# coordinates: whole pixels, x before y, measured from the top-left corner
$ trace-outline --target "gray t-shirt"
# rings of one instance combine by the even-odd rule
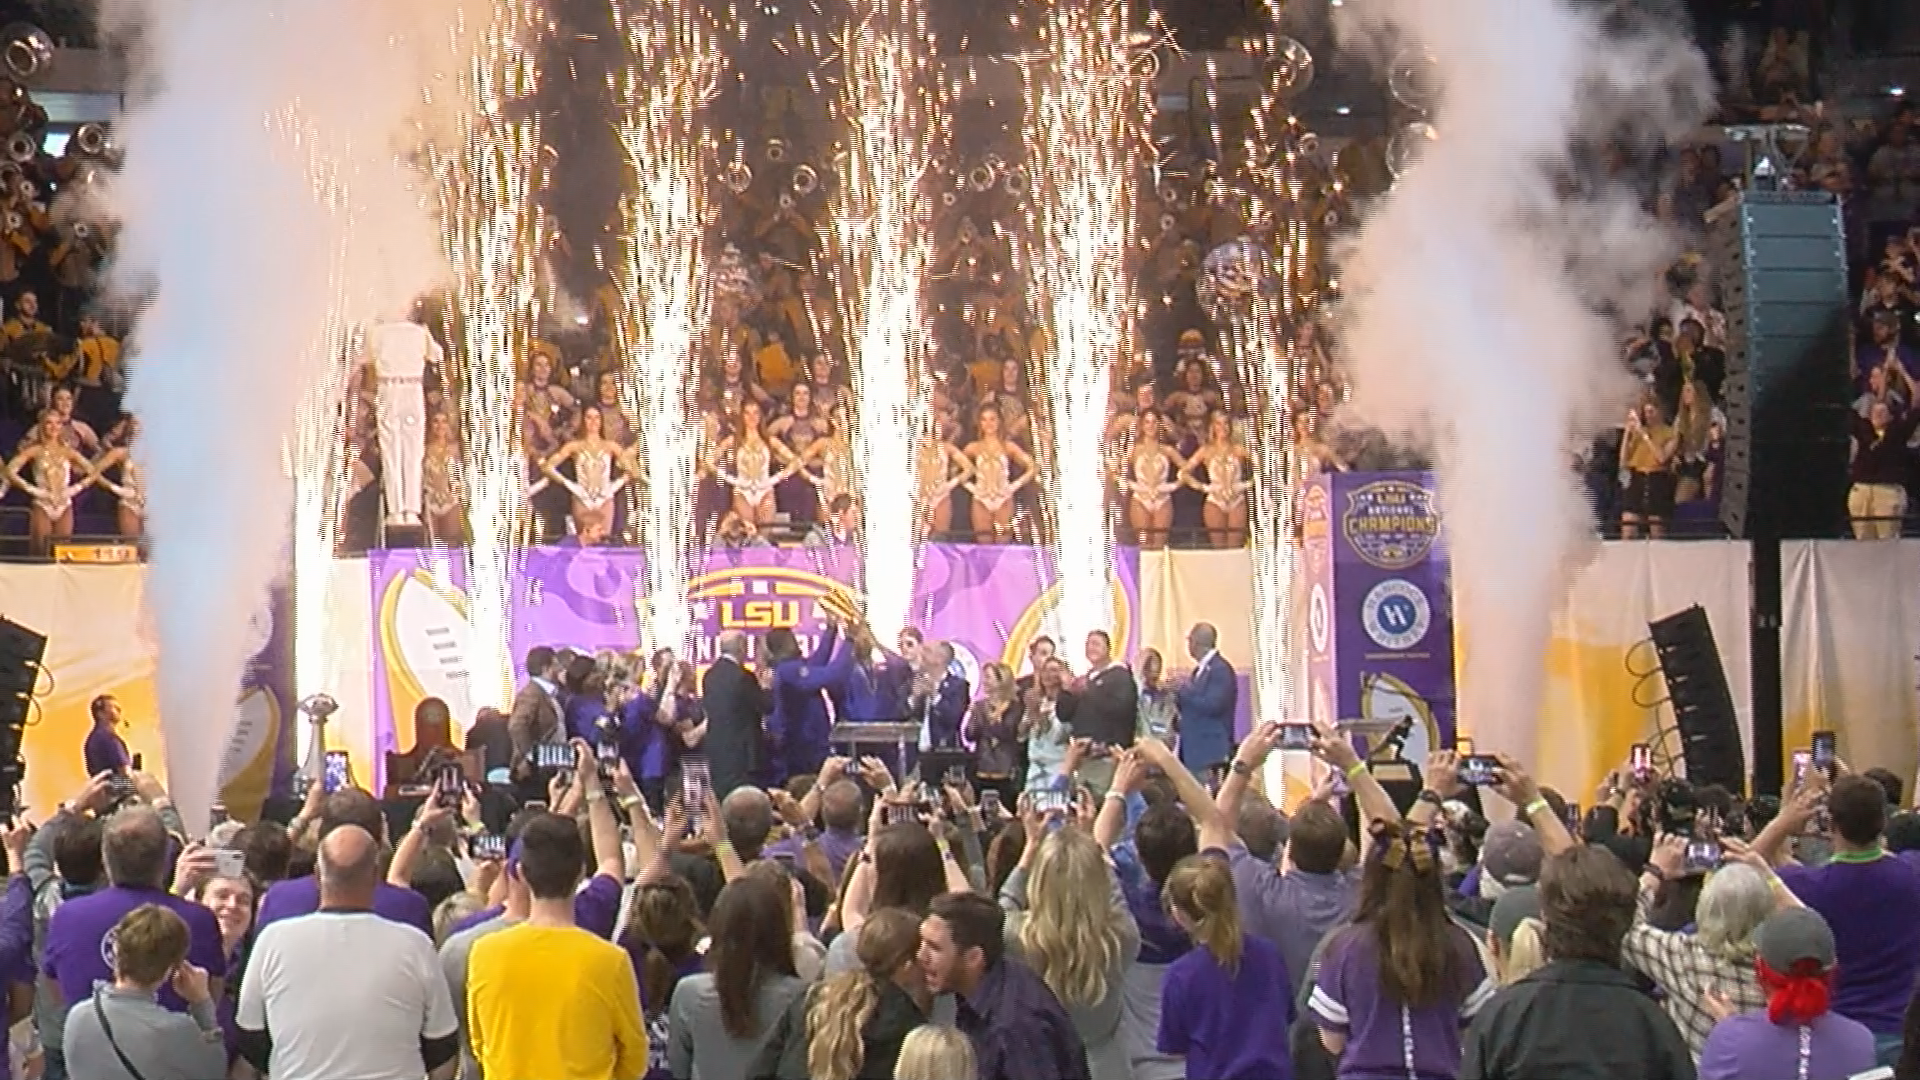
[[[90,1080],[135,1080],[120,1060],[123,1053],[145,1080],[208,1080],[226,1075],[228,1060],[223,1038],[212,1003],[193,1006],[190,1014],[178,1014],[159,1005],[150,995],[103,988],[96,996],[76,1004],[67,1016],[63,1037],[64,1060],[68,1076]],[[106,1025],[112,1027],[113,1043],[108,1040]]]
[[[805,992],[808,983],[794,976],[776,975],[762,980],[755,993],[754,1016],[758,1030],[750,1038],[736,1038],[725,1030],[713,976],[706,972],[683,977],[674,989],[669,1010],[670,1035],[668,1053],[670,1069],[675,1077],[694,1077],[698,1080],[754,1080],[749,1075],[756,1062],[777,1063],[787,1037],[805,1038],[804,1034],[787,1030],[794,999]]]
[[[439,949],[439,959],[451,996],[459,1028],[461,1063],[461,1077],[465,1080],[482,1080],[481,1066],[473,1055],[470,1042],[466,992],[469,957],[474,944],[482,938],[509,928],[521,921],[501,915],[466,929],[449,937]]]

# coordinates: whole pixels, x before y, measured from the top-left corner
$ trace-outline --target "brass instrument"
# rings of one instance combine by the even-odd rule
[[[984,193],[992,189],[996,183],[998,178],[993,166],[985,161],[971,169],[968,174],[968,185],[975,193]]]
[[[8,211],[6,217],[6,227],[8,232],[18,232],[25,226],[25,220],[22,214],[17,211]]]
[[[1017,167],[1007,171],[1002,183],[1005,191],[1010,195],[1016,198],[1025,198],[1030,188],[1030,177],[1025,167]]]
[[[90,122],[78,126],[73,137],[73,145],[80,154],[92,157],[104,156],[109,150],[110,144],[109,134],[105,125],[95,122]]]
[[[54,61],[56,48],[53,39],[43,30],[29,23],[19,22],[0,30],[0,57],[9,75],[19,83],[31,85],[50,72]]]
[[[765,159],[770,163],[777,164],[784,163],[788,158],[790,151],[788,144],[784,139],[774,138],[767,142],[764,152]]]
[[[6,145],[6,157],[15,163],[24,164],[31,162],[38,156],[41,145],[40,139],[25,131],[17,131],[8,138]]]
[[[752,169],[745,161],[735,160],[728,165],[725,171],[724,182],[728,189],[737,194],[743,194],[751,187],[754,177]]]
[[[803,163],[796,167],[791,178],[791,187],[794,194],[799,197],[804,198],[812,194],[819,188],[820,177],[818,172],[813,166]]]
[[[92,228],[88,222],[77,222],[72,227],[72,234],[75,239],[79,241],[87,241],[92,235]]]

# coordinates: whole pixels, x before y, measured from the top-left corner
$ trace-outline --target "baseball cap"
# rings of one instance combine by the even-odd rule
[[[1539,837],[1531,827],[1520,822],[1508,821],[1489,826],[1482,844],[1481,857],[1483,877],[1491,879],[1506,887],[1534,884],[1538,880],[1544,856]]]
[[[1768,968],[1779,974],[1822,975],[1832,971],[1836,961],[1836,948],[1833,933],[1824,918],[1812,909],[1793,907],[1777,912],[1763,921],[1753,934],[1758,955]]]
[[[1504,948],[1510,945],[1514,932],[1524,919],[1540,917],[1540,901],[1537,887],[1533,885],[1524,885],[1504,892],[1494,903],[1489,918],[1489,936]]]

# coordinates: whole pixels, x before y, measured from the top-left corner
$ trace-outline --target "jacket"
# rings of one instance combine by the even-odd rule
[[[1501,991],[1475,1018],[1464,1037],[1460,1080],[1609,1080],[1628,1076],[1641,1080],[1694,1080],[1697,1072],[1687,1044],[1663,1010],[1638,989],[1631,976],[1616,966],[1592,961],[1555,961]]]
[[[1234,751],[1234,729],[1238,690],[1237,675],[1227,659],[1215,652],[1188,682],[1174,692],[1179,713],[1180,757],[1185,766],[1196,775],[1232,759]]]

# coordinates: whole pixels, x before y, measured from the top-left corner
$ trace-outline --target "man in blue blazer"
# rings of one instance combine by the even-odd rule
[[[1179,717],[1179,755],[1183,764],[1196,776],[1205,776],[1205,771],[1231,761],[1234,751],[1234,726],[1238,689],[1237,676],[1232,666],[1217,650],[1217,629],[1203,622],[1193,625],[1187,637],[1187,648],[1197,666],[1175,693]]]

